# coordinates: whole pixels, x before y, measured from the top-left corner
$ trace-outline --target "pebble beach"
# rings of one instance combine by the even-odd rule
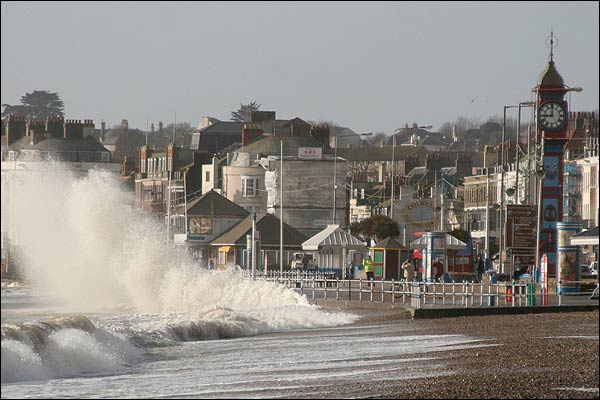
[[[599,311],[565,312],[535,314],[456,317],[449,318],[410,320],[410,314],[397,310],[375,311],[353,310],[366,315],[360,322],[370,324],[406,319],[424,334],[433,333],[462,334],[484,339],[490,346],[475,349],[457,350],[446,356],[447,375],[433,378],[410,380],[399,376],[397,381],[371,381],[367,375],[351,385],[342,385],[331,389],[337,398],[410,398],[427,399],[450,398],[547,399],[586,399],[599,397]]]

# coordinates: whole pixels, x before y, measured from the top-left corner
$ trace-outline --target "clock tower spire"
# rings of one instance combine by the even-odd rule
[[[564,97],[568,89],[556,68],[554,61],[555,38],[552,31],[549,38],[550,51],[547,66],[540,76],[537,85],[533,90],[536,94],[536,102],[537,142],[541,144],[541,164],[544,174],[539,191],[538,219],[539,227],[536,261],[537,266],[542,254],[548,254],[548,268],[547,273],[552,276],[557,276],[559,271],[557,267],[559,263],[557,251],[557,224],[562,223],[563,205],[563,179],[564,157],[564,145],[567,139],[568,127],[568,104]]]

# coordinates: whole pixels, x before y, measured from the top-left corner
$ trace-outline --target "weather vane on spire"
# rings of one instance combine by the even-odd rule
[[[553,34],[553,30],[551,30],[551,33],[546,43],[549,48],[550,48],[550,52],[549,61],[552,62],[553,62],[553,50],[555,46],[555,40],[556,42],[556,47],[558,44],[558,39],[555,39]]]

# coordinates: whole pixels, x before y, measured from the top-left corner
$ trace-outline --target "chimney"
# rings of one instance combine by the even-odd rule
[[[30,145],[34,145],[38,143],[42,140],[44,139],[44,132],[41,130],[32,130],[34,129],[30,130],[29,131]]]
[[[63,117],[50,116],[52,117],[47,117],[45,131],[48,132],[50,137],[55,138],[64,138],[64,128],[65,122]]]
[[[125,130],[126,132],[128,129],[128,123],[127,119],[122,119],[121,126],[121,128]]]
[[[6,120],[6,125],[7,145],[10,145],[20,139],[26,135],[26,122],[24,118],[20,116],[14,115],[9,115]]]
[[[136,172],[136,168],[135,163],[134,161],[129,161],[127,156],[125,154],[122,166],[122,174],[124,174],[130,172]]]
[[[26,125],[26,133],[27,135],[31,135],[31,131],[35,131],[42,132],[45,130],[45,122],[40,120],[38,120],[28,119]]]
[[[495,153],[494,152],[494,146],[490,145],[485,145],[484,148],[484,155],[483,166],[481,167],[488,168],[488,164],[490,164],[489,158],[489,154]],[[498,160],[498,158],[496,158],[496,163]]]
[[[249,127],[248,128],[245,124],[242,130],[242,147],[246,146],[252,142],[257,138],[262,136],[263,132],[263,130],[259,128]]]
[[[473,166],[472,158],[467,154],[459,154],[456,159],[455,165],[457,173],[457,183],[462,184],[464,177],[471,175],[471,173]]]
[[[140,149],[140,173],[147,173],[147,164],[148,150],[147,146],[142,146]]]
[[[82,129],[83,129],[82,135],[83,133],[83,138],[88,137],[94,137],[95,129],[95,125],[91,119],[86,119],[85,118]]]
[[[64,127],[64,139],[83,139],[83,125],[80,120],[65,120]]]
[[[101,138],[105,138],[104,137],[106,130],[106,123],[103,121],[101,121]]]
[[[384,182],[386,179],[386,167],[385,163],[380,163],[378,167],[378,182]]]
[[[250,118],[250,122],[257,123],[259,123],[271,121],[275,121],[276,119],[276,112],[274,111],[252,111],[251,114]]]

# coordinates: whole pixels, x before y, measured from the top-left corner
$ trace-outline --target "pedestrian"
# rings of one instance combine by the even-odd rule
[[[482,276],[484,272],[484,263],[483,258],[479,254],[476,264],[476,270],[478,277],[478,281],[481,282],[482,280]]]
[[[493,270],[493,264],[492,260],[488,257],[487,256],[484,262],[484,271]]]
[[[405,281],[410,282],[414,281],[414,274],[415,270],[410,259],[406,259],[402,265],[401,267],[403,271]]]
[[[374,265],[373,260],[372,260],[370,255],[365,259],[363,260],[363,264],[365,272],[366,272],[367,278],[370,282],[374,280],[374,270],[375,272]],[[371,283],[369,283],[369,286],[371,286]]]
[[[440,259],[441,258],[436,258],[433,264],[434,273],[435,281],[437,281],[439,282],[441,277],[443,274],[443,265]]]

